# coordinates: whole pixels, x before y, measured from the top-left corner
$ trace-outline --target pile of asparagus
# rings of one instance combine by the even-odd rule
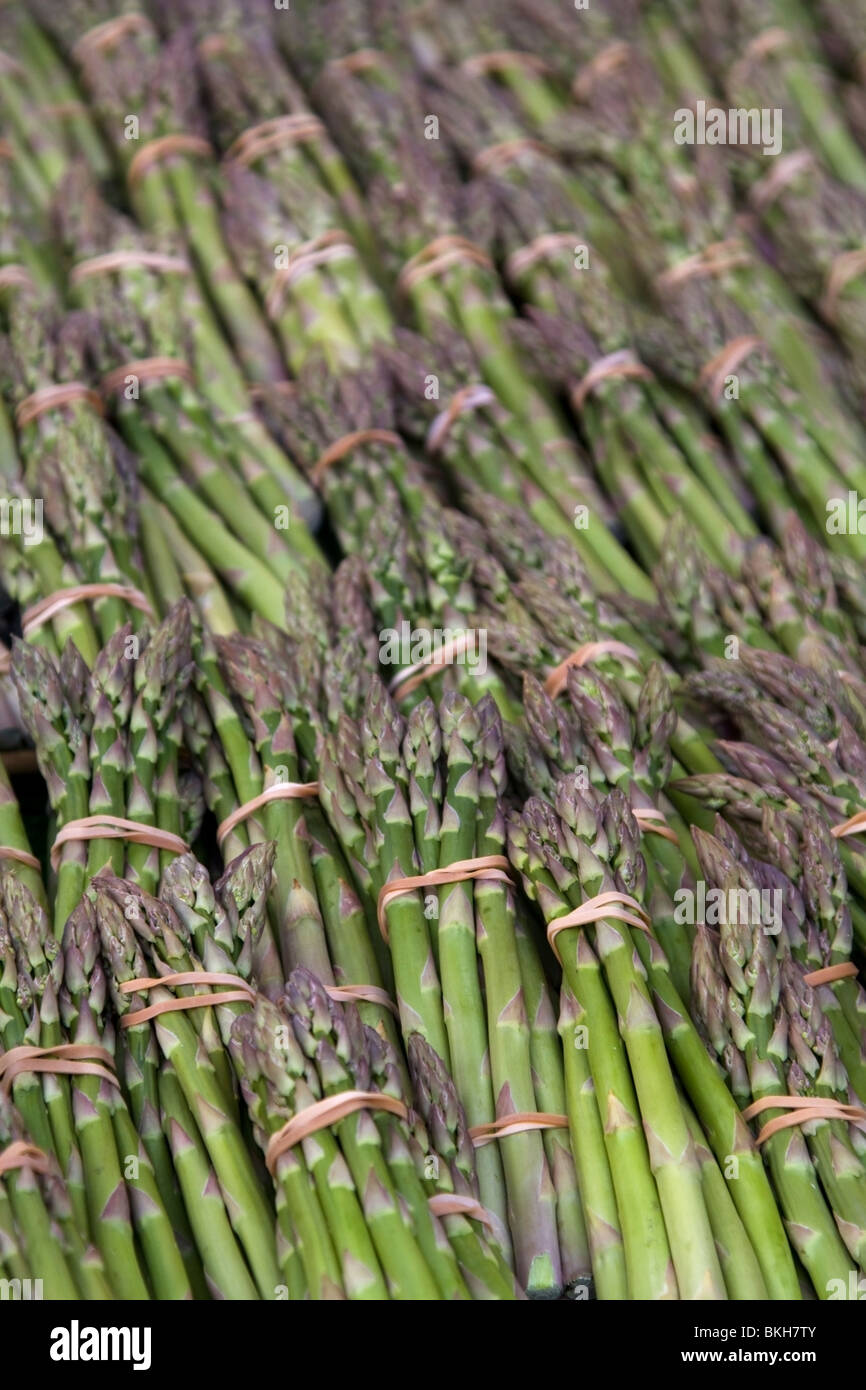
[[[776,1300],[843,1297],[866,1269],[866,614],[863,429],[866,121],[858,86],[866,31],[857,7],[615,0],[572,12],[548,0],[427,4],[154,0],[34,2],[0,10],[0,707],[8,768],[0,762],[0,1283],[14,1297],[59,1299]],[[759,138],[680,142],[682,117],[720,103],[755,110]]]

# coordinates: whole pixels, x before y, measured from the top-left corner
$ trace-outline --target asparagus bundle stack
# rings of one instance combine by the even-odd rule
[[[586,1061],[569,1080],[585,1085],[588,1064],[603,1133],[609,1173],[589,1224],[594,1237],[593,1257],[615,1265],[605,1276],[630,1297],[755,1297],[797,1297],[797,1285],[787,1241],[761,1165],[732,1096],[707,1054],[672,984],[665,954],[646,929],[650,920],[643,905],[646,877],[636,824],[620,791],[601,799],[583,791],[573,775],[556,785],[554,806],[536,797],[509,820],[509,854],[551,931],[562,917],[556,939],[567,991],[563,1006],[566,1020],[577,1015],[580,1031],[567,1042],[587,1049]],[[706,1179],[693,1142],[701,1128],[721,1170],[732,1154],[737,1156],[738,1180],[729,1187]],[[730,1231],[743,1255],[720,1267],[713,1232],[723,1226]],[[674,1064],[701,1123],[687,1114],[670,1067]],[[582,925],[569,921],[574,910],[590,903]],[[624,1274],[617,1267],[618,1232],[622,1239]],[[577,1143],[578,1165],[586,1160],[587,1150]]]
[[[186,46],[182,38],[162,46],[149,19],[130,3],[120,9],[104,0],[81,0],[59,12],[50,4],[35,5],[36,16],[78,72],[126,179],[130,199],[143,224],[169,239],[179,232],[189,245],[197,270],[233,347],[252,381],[272,382],[284,376],[279,352],[249,290],[234,265],[223,241],[213,189],[214,169],[211,148],[206,138],[196,84],[188,80]],[[215,336],[213,350],[216,356],[221,350]],[[209,331],[218,334],[214,321]]]
[[[456,692],[446,692],[438,709],[429,699],[419,703],[404,721],[378,679],[373,680],[359,721],[343,716],[325,742],[319,766],[320,795],[332,826],[342,842],[360,890],[375,904],[390,950],[404,1039],[418,1031],[451,1067],[471,1125],[485,1127],[510,1115],[545,1111],[544,1095],[561,1094],[561,1073],[534,1078],[524,982],[510,886],[483,876],[484,867],[502,861],[503,839],[500,799],[504,789],[504,749],[501,723],[489,695],[475,707]],[[484,1206],[509,1222],[519,1278],[531,1295],[548,1296],[586,1273],[582,1218],[566,1147],[554,1141],[546,1146],[537,1133],[504,1138],[502,1153],[486,1141],[478,1154],[479,1185]],[[461,881],[478,858],[479,882]],[[388,889],[389,882],[402,885],[400,893]]]
[[[437,1197],[447,1213],[455,1166],[450,1161],[448,1138],[425,1128],[414,1115],[393,1052],[377,1033],[363,1026],[355,1009],[332,1001],[314,975],[301,968],[291,973],[284,997],[276,1004],[262,999],[233,1026],[231,1048],[243,1092],[275,1182],[282,1243],[281,1263],[290,1297],[370,1299],[512,1299],[516,1292],[502,1253],[480,1223],[491,1220],[478,1205],[458,1102],[432,1051],[417,1044],[416,1070],[423,1069],[427,1109],[447,1115],[455,1127],[463,1166],[457,1169],[463,1188],[450,1215],[437,1216]],[[311,1113],[324,1105],[321,1126]],[[365,1107],[351,1103],[356,1094]]]
[[[118,628],[89,668],[71,642],[56,663],[43,649],[19,643],[13,654],[13,670],[24,723],[34,742],[56,821],[54,906],[55,930],[59,936],[90,879],[106,867],[119,874],[125,867],[146,887],[159,883],[161,850],[164,863],[196,833],[200,817],[199,788],[186,777],[179,781],[178,756],[182,738],[181,703],[191,673],[190,652],[191,620],[189,606],[181,602],[154,631],[133,634],[130,623]]]
[[[733,1091],[742,1100],[763,1101],[761,1121],[770,1125],[764,1148],[792,1241],[820,1296],[829,1293],[832,1278],[845,1278],[850,1258],[863,1263],[863,1196],[866,1173],[846,1125],[847,1081],[826,1020],[812,990],[788,954],[784,935],[753,912],[725,912],[718,945],[706,928],[699,933],[694,960],[696,1004],[713,1048],[725,1058]],[[760,893],[749,857],[740,845],[736,859],[721,840],[696,829],[695,842],[708,884],[731,895]],[[837,1120],[805,1110],[801,1127],[773,1132],[772,1120],[782,1114],[786,1098],[821,1097],[839,1102]]]
[[[101,1293],[97,1259],[90,1253],[84,1255],[79,1244],[68,1241],[71,1210],[70,1195],[52,1159],[34,1144],[10,1102],[0,1096],[0,1271],[8,1297],[23,1299],[73,1300],[82,1298],[105,1299],[112,1297],[103,1281]]]

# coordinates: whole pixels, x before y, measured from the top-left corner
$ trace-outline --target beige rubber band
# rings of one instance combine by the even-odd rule
[[[557,936],[564,930],[591,924],[598,921],[614,919],[628,924],[651,935],[651,922],[646,910],[636,899],[617,890],[612,890],[597,895],[571,911],[547,924],[547,940],[561,965],[562,961],[556,942]]]
[[[532,152],[550,156],[554,152],[542,142],[530,137],[516,137],[498,143],[479,152],[472,161],[472,169],[477,174],[490,173],[508,164],[525,152]]]
[[[675,831],[667,824],[664,813],[656,808],[632,808],[632,813],[642,833],[653,833],[668,839],[671,843],[678,845],[679,841]]]
[[[127,182],[132,189],[152,167],[175,154],[193,154],[205,157],[214,155],[213,146],[202,137],[187,133],[175,133],[151,140],[138,151],[130,163],[127,173]]]
[[[80,602],[108,597],[121,598],[131,606],[153,618],[153,610],[147,597],[140,591],[130,586],[117,583],[96,583],[76,586],[48,595],[25,611],[22,617],[22,633],[26,638],[64,610]]]
[[[825,289],[820,308],[825,318],[832,323],[836,318],[839,298],[847,285],[866,271],[866,248],[861,247],[841,254],[835,257],[828,270]]]
[[[548,1112],[516,1112],[509,1115],[500,1116],[494,1121],[470,1127],[468,1132],[475,1148],[483,1147],[487,1143],[519,1133],[539,1130],[560,1129],[567,1129],[569,1122],[566,1115]]]
[[[355,244],[347,232],[335,227],[308,241],[302,243],[292,251],[286,265],[279,268],[266,294],[265,309],[270,319],[275,319],[281,311],[285,290],[294,280],[320,265],[355,254]]]
[[[635,649],[622,642],[614,640],[599,640],[583,644],[567,657],[549,673],[544,682],[544,690],[551,699],[556,699],[567,686],[567,671],[574,666],[580,667],[593,663],[598,657],[608,654],[621,656],[637,663],[640,659]]]
[[[428,430],[425,447],[428,453],[435,455],[442,446],[456,419],[462,414],[484,405],[495,403],[496,399],[494,392],[484,384],[473,384],[459,389],[454,395],[446,408],[435,417]]]
[[[34,855],[26,851],[10,846],[0,845],[0,861],[4,860],[9,860],[21,863],[38,871],[41,867],[40,862]]]
[[[120,1084],[114,1072],[114,1058],[106,1048],[90,1044],[61,1044],[53,1047],[22,1045],[0,1054],[0,1096],[9,1096],[15,1078],[22,1074],[92,1075],[108,1081],[116,1086]]]
[[[582,379],[572,390],[570,398],[575,410],[581,411],[588,396],[607,379],[617,379],[654,380],[654,373],[638,359],[630,349],[623,349],[600,358],[591,366]]]
[[[812,987],[835,982],[844,978],[855,977],[859,974],[857,967],[853,962],[848,961],[835,964],[815,970],[806,974],[802,977],[804,982]]]
[[[390,430],[371,428],[352,432],[344,436],[328,447],[317,460],[310,472],[310,479],[316,487],[321,483],[322,477],[333,464],[340,461],[351,451],[365,443],[378,443],[402,447],[403,441],[399,435]]]
[[[144,14],[134,11],[120,15],[98,24],[89,30],[76,41],[72,48],[72,56],[80,63],[84,61],[95,51],[112,45],[128,34],[136,32],[152,32],[152,26]]]
[[[325,128],[321,121],[311,113],[297,113],[267,120],[247,129],[232,142],[224,157],[224,162],[247,167],[262,155],[299,141],[320,138],[325,134]]]
[[[791,34],[785,29],[779,26],[775,26],[767,29],[750,41],[743,52],[743,59],[762,58],[781,48],[789,45],[791,41]]]
[[[119,985],[119,992],[126,994],[144,992],[160,986],[206,985],[213,984],[230,986],[225,992],[171,998],[121,1016],[120,1023],[122,1028],[128,1029],[139,1025],[163,1014],[231,1003],[254,1003],[257,996],[254,987],[240,977],[226,972],[189,971],[170,973],[164,976],[138,978]]]
[[[328,68],[338,68],[351,73],[370,70],[381,65],[386,62],[386,55],[380,51],[370,48],[364,48],[339,58],[330,60],[327,65]]]
[[[398,288],[407,293],[419,282],[429,275],[437,274],[451,265],[464,261],[476,264],[487,269],[492,268],[492,263],[484,251],[468,239],[456,234],[444,234],[435,238],[405,264],[398,277]]]
[[[127,376],[136,376],[141,383],[176,378],[189,382],[194,382],[194,373],[190,365],[185,361],[165,356],[156,356],[135,360],[114,369],[103,377],[101,384],[102,391],[106,394],[112,394],[125,386]]]
[[[17,405],[15,412],[15,420],[18,427],[23,428],[47,411],[57,409],[77,401],[85,401],[101,415],[103,408],[102,401],[96,392],[81,382],[70,382],[41,388],[29,395]]]
[[[177,854],[188,853],[189,847],[181,837],[173,833],[124,818],[107,814],[91,816],[71,821],[58,832],[50,852],[50,863],[56,871],[59,860],[59,852],[64,844],[81,842],[96,839],[119,839]]]
[[[318,782],[301,783],[287,782],[279,782],[273,784],[258,795],[235,810],[219,824],[216,834],[220,848],[228,836],[237,826],[266,805],[277,800],[307,799],[318,796],[319,786]]]
[[[0,269],[0,290],[7,288],[30,287],[34,284],[31,276],[24,266],[17,263],[8,263]]]
[[[428,1199],[428,1207],[434,1216],[441,1218],[451,1215],[461,1215],[485,1225],[495,1233],[499,1224],[491,1213],[479,1201],[469,1196],[443,1193],[434,1195]]]
[[[378,1005],[390,1011],[399,1020],[399,1011],[395,1003],[384,989],[371,985],[345,985],[343,986],[325,986],[326,993],[334,1000],[340,1002],[366,1002]]]
[[[0,1153],[0,1177],[9,1172],[22,1169],[28,1169],[37,1173],[46,1174],[51,1171],[51,1158],[35,1145],[20,1140],[15,1141]]]
[[[832,827],[830,833],[836,838],[841,838],[866,832],[866,810],[861,810],[842,823]]]
[[[544,75],[552,73],[552,68],[545,60],[532,54],[517,50],[497,50],[471,56],[460,63],[460,69],[471,75],[481,75],[491,72],[506,71],[510,68],[522,69],[538,75]]]
[[[321,1100],[299,1112],[270,1138],[265,1155],[265,1162],[269,1172],[274,1175],[278,1159],[290,1149],[323,1128],[327,1128],[361,1109],[376,1109],[386,1111],[405,1120],[409,1113],[404,1103],[395,1097],[379,1092],[348,1090]]]
[[[797,150],[776,158],[770,171],[754,184],[749,194],[749,201],[755,210],[762,213],[799,174],[815,168],[815,157],[807,150]]]
[[[26,849],[19,849],[13,845],[0,845],[0,859],[14,859],[16,864],[28,866],[28,869],[42,869],[42,865],[40,865],[38,858]]]
[[[460,882],[490,879],[513,886],[513,881],[505,870],[511,867],[508,859],[499,855],[488,855],[456,862],[451,865],[430,871],[424,874],[394,879],[382,887],[378,896],[377,917],[381,933],[385,941],[389,940],[386,916],[387,903],[391,898],[407,894],[421,887],[437,887]]]
[[[584,101],[589,97],[598,78],[608,76],[630,58],[632,49],[625,41],[614,41],[603,49],[583,67],[573,80],[571,91],[573,97],[579,101]]]
[[[95,256],[78,262],[72,269],[69,276],[70,283],[74,285],[87,278],[128,268],[146,268],[168,273],[190,274],[191,268],[186,260],[161,253],[129,248]]]
[[[0,158],[10,159],[11,160],[16,158],[14,147],[12,145],[7,139],[0,139]]]
[[[428,659],[417,662],[398,673],[389,683],[389,693],[397,703],[411,693],[431,675],[451,664],[451,659],[460,655],[467,649],[473,639],[471,634],[467,632],[458,635],[450,641],[432,651]]]
[[[577,233],[544,233],[525,246],[511,253],[505,261],[505,270],[507,278],[514,279],[541,259],[550,253],[574,245],[577,239]]]
[[[774,1118],[762,1127],[755,1142],[759,1146],[779,1131],[817,1120],[839,1120],[866,1131],[866,1109],[840,1102],[828,1097],[800,1097],[780,1095],[765,1097],[752,1103],[741,1111],[744,1120],[749,1120],[769,1109],[785,1109],[791,1113]]]
[[[765,345],[760,337],[752,335],[744,335],[728,342],[701,370],[699,380],[706,388],[711,399],[715,400],[721,391],[726,377],[736,372],[737,368],[755,351],[764,349]]]
[[[663,292],[690,279],[719,275],[730,269],[749,264],[750,256],[743,242],[737,238],[730,239],[709,244],[703,251],[684,258],[657,276],[655,282],[656,291]]]

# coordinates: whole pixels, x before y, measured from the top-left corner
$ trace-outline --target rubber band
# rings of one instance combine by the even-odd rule
[[[12,1143],[0,1153],[0,1177],[9,1172],[17,1170],[26,1169],[42,1174],[50,1173],[52,1166],[50,1157],[35,1145],[19,1140]]]
[[[20,75],[25,72],[23,66],[15,59],[4,51],[0,50],[0,72]]]
[[[700,372],[699,380],[706,388],[712,400],[717,398],[724,384],[726,377],[732,374],[754,352],[765,348],[764,340],[754,335],[742,335],[726,344],[705,365]]]
[[[754,209],[760,213],[764,212],[778,196],[800,173],[808,171],[815,167],[815,157],[807,150],[797,150],[776,158],[770,171],[755,183],[749,192],[749,200]]]
[[[574,78],[571,89],[572,96],[579,101],[584,101],[589,97],[598,78],[610,75],[631,57],[631,47],[623,41],[614,41],[603,49],[588,62]]]
[[[485,1225],[493,1232],[497,1231],[498,1223],[495,1217],[477,1200],[467,1195],[441,1193],[428,1198],[428,1207],[434,1216],[441,1218],[451,1215],[461,1215]]]
[[[404,1120],[408,1118],[409,1112],[404,1102],[395,1097],[379,1092],[348,1090],[316,1102],[298,1113],[270,1138],[265,1155],[265,1164],[273,1177],[278,1159],[296,1145],[320,1130],[335,1124],[362,1109],[383,1110]]]
[[[574,245],[577,238],[577,233],[560,232],[562,233],[545,233],[538,236],[533,241],[511,253],[505,260],[505,272],[507,278],[514,279],[550,252]]]
[[[152,27],[145,15],[137,11],[133,11],[109,19],[96,25],[79,38],[72,47],[72,54],[77,62],[83,63],[91,56],[91,52],[110,46],[128,34],[142,32],[152,33]]]
[[[677,846],[679,842],[676,832],[667,824],[664,813],[657,808],[645,807],[632,808],[632,813],[642,833],[652,833],[664,837]]]
[[[616,640],[598,640],[583,644],[556,666],[545,679],[543,688],[550,699],[555,699],[567,687],[567,672],[572,667],[582,667],[593,662],[602,655],[609,654],[621,656],[637,663],[641,659],[635,649],[624,643]]]
[[[141,382],[156,381],[175,378],[191,383],[195,380],[193,369],[186,361],[165,356],[155,356],[147,358],[134,360],[112,370],[103,377],[101,387],[104,394],[112,394],[125,386],[127,377],[134,376]]]
[[[377,919],[383,939],[388,942],[389,938],[386,916],[387,903],[391,898],[407,894],[421,887],[437,887],[460,882],[482,880],[495,880],[513,887],[513,881],[505,871],[511,867],[508,859],[500,855],[488,855],[465,860],[415,876],[397,878],[384,885],[379,892],[377,906]]]
[[[385,53],[371,48],[364,48],[339,58],[330,60],[327,65],[328,68],[338,68],[350,73],[370,70],[387,62]]]
[[[241,823],[266,805],[276,800],[304,799],[318,796],[319,782],[300,783],[290,782],[277,782],[232,812],[219,824],[216,834],[218,843],[220,847],[231,832]]]
[[[471,632],[464,632],[432,651],[429,656],[403,669],[389,682],[389,692],[397,703],[411,693],[433,673],[451,664],[451,659],[464,653],[475,640]]]
[[[365,1002],[376,1004],[389,1010],[399,1020],[399,1011],[397,1005],[384,989],[371,985],[345,985],[341,986],[323,986],[331,999],[340,1002]]]
[[[69,1043],[48,1047],[21,1045],[0,1054],[0,1096],[7,1098],[17,1075],[28,1074],[93,1075],[119,1087],[120,1083],[114,1072],[114,1058],[108,1050],[98,1045]]]
[[[0,861],[4,860],[10,860],[21,863],[38,871],[41,869],[40,861],[31,853],[13,846],[0,845]]]
[[[47,596],[26,610],[22,616],[22,633],[26,638],[67,608],[86,600],[114,597],[122,599],[131,606],[153,618],[154,614],[146,595],[133,587],[118,583],[96,583],[74,586]]]
[[[759,1146],[781,1130],[818,1120],[840,1120],[866,1132],[866,1110],[828,1097],[808,1097],[779,1095],[760,1098],[741,1111],[744,1120],[749,1120],[769,1109],[783,1109],[791,1112],[770,1120],[764,1125],[754,1141]]]
[[[355,243],[346,231],[335,227],[300,245],[292,251],[286,264],[278,269],[266,294],[265,309],[270,319],[276,319],[281,311],[285,291],[291,283],[317,266],[355,255]]]
[[[663,292],[690,279],[719,275],[730,269],[749,264],[751,258],[743,242],[738,237],[709,244],[700,252],[684,258],[658,275],[654,281],[657,292]]]
[[[504,1115],[491,1122],[470,1127],[468,1132],[475,1148],[482,1147],[488,1143],[517,1133],[553,1129],[567,1129],[569,1124],[568,1117],[564,1115],[550,1112],[516,1112],[509,1115]]]
[[[497,50],[471,56],[460,63],[460,69],[473,76],[496,72],[506,71],[510,68],[522,69],[540,75],[550,74],[553,70],[550,64],[536,55],[517,50]]]
[[[76,401],[85,401],[101,415],[103,411],[103,404],[98,394],[82,382],[69,382],[39,388],[19,403],[15,411],[16,424],[20,430],[46,412],[63,407]]]
[[[406,294],[420,281],[462,261],[476,264],[486,269],[492,269],[492,262],[485,252],[473,242],[457,234],[444,234],[436,237],[406,263],[398,276],[398,288]]]
[[[16,153],[11,143],[6,138],[0,138],[0,158],[12,160],[16,159]]]
[[[858,973],[858,968],[852,961],[838,963],[824,967],[803,975],[803,982],[814,988],[820,985],[832,983],[845,978],[856,977]]]
[[[127,171],[127,182],[131,190],[152,167],[175,154],[195,154],[205,157],[212,156],[214,152],[210,142],[202,137],[188,133],[174,133],[151,140],[138,150],[131,162]]]
[[[573,388],[570,398],[575,410],[582,411],[586,398],[606,379],[619,379],[654,380],[654,374],[646,365],[642,363],[630,349],[623,349],[600,358],[592,365],[578,384]]]
[[[108,814],[91,816],[71,821],[58,832],[50,851],[51,868],[57,869],[59,861],[59,852],[64,844],[88,841],[95,839],[119,839],[177,854],[189,853],[189,847],[181,837],[171,832],[128,819]]]
[[[528,137],[514,137],[491,146],[481,151],[472,159],[472,169],[477,174],[489,173],[511,162],[522,153],[531,152],[550,156],[554,155],[552,149],[539,140]]]
[[[459,389],[454,395],[445,410],[439,412],[431,423],[426,436],[425,446],[428,453],[435,455],[442,446],[446,437],[458,417],[462,414],[484,405],[495,403],[496,399],[494,392],[484,384],[472,384]]]
[[[651,922],[645,908],[634,898],[617,890],[611,890],[592,897],[578,907],[548,923],[546,930],[548,942],[561,966],[562,960],[555,940],[563,930],[588,925],[601,920],[614,919],[628,924],[651,935]]]
[[[0,268],[0,289],[23,287],[29,288],[34,286],[34,281],[24,265],[16,263],[8,263]]]
[[[840,824],[831,827],[830,834],[836,838],[841,838],[866,832],[866,810],[861,810],[856,813]]]
[[[254,1003],[257,996],[255,988],[241,977],[226,972],[187,971],[170,973],[164,976],[138,978],[122,983],[119,987],[120,994],[143,993],[160,986],[206,985],[213,984],[230,986],[224,993],[212,993],[170,998],[124,1015],[120,1019],[121,1027],[125,1029],[134,1027],[166,1013],[233,1003]]]
[[[131,249],[118,250],[88,258],[77,263],[72,269],[69,276],[70,283],[74,285],[87,278],[128,268],[145,268],[170,273],[188,274],[192,271],[189,263],[182,258],[151,251]]]
[[[299,141],[321,138],[326,133],[323,123],[311,113],[305,112],[268,119],[247,129],[232,142],[224,157],[224,162],[247,167],[262,155]]]
[[[338,462],[351,451],[365,443],[378,443],[402,447],[403,442],[400,436],[392,431],[384,429],[370,428],[351,432],[329,446],[317,460],[310,471],[310,480],[318,487],[324,474],[334,463]]]
[[[767,29],[750,41],[743,52],[741,62],[753,58],[762,58],[781,48],[789,46],[791,39],[791,34],[785,29],[779,26],[775,26]]]
[[[862,275],[866,269],[866,248],[862,247],[842,253],[834,258],[828,270],[825,288],[820,307],[823,315],[831,323],[835,321],[840,296],[850,281]]]

